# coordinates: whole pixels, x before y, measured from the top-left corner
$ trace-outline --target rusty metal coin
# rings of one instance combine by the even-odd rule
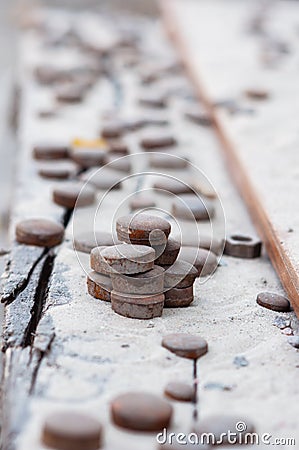
[[[103,275],[110,276],[113,271],[113,270],[101,255],[101,251],[105,249],[107,247],[105,246],[100,246],[93,248],[90,253],[90,267],[96,272]]]
[[[186,288],[193,285],[195,280],[198,276],[198,271],[193,265],[188,262],[181,260],[177,260],[174,264],[168,267],[164,267],[165,269],[164,280],[164,284],[165,288],[174,288],[172,287],[181,288]]]
[[[109,246],[117,244],[118,242],[114,240],[112,234],[108,232],[102,231],[85,231],[80,233],[76,234],[74,241],[74,249],[78,251],[90,254],[93,248],[101,246]]]
[[[58,245],[62,242],[64,235],[64,228],[62,225],[47,219],[29,219],[19,222],[16,226],[16,238],[17,242],[28,245],[31,245],[43,247],[52,247]]]
[[[151,196],[144,194],[139,194],[141,195],[137,195],[132,198],[129,204],[132,211],[135,211],[141,209],[145,209],[153,207],[157,206],[156,205],[155,201],[153,200]]]
[[[193,193],[193,189],[192,188],[189,184],[179,180],[173,178],[167,177],[161,177],[163,178],[159,178],[153,183],[153,188],[159,190],[159,193],[168,195],[171,194],[179,195],[184,194]]]
[[[148,94],[149,95],[144,95],[138,99],[139,104],[144,107],[153,108],[166,108],[167,106],[167,100],[165,96],[164,95]]]
[[[164,395],[173,400],[175,400],[183,402],[193,402],[195,397],[194,392],[194,387],[188,384],[180,382],[169,382],[165,388],[164,393]]]
[[[155,395],[147,393],[137,392],[128,392],[130,393],[123,394],[113,400],[111,404],[111,414],[113,422],[120,427],[136,431],[152,432],[161,430],[169,427],[171,421],[173,410],[171,406],[166,401]]]
[[[91,148],[73,148],[70,153],[70,156],[73,161],[83,168],[99,167],[105,164],[106,153],[103,149]]]
[[[48,447],[59,450],[98,450],[102,444],[102,426],[97,420],[87,415],[70,411],[68,412],[57,412],[46,418],[43,428],[42,435],[42,444]]]
[[[83,182],[87,182],[94,186],[97,189],[106,191],[111,189],[112,190],[121,189],[122,185],[122,181],[123,175],[118,171],[113,170],[109,168],[103,167],[105,168],[99,169],[91,168],[79,177]]]
[[[124,294],[126,293],[131,294],[142,295],[162,293],[164,288],[164,269],[158,266],[154,266],[151,270],[141,273],[133,275],[121,275],[117,273],[111,274],[112,285],[113,287],[113,291]]]
[[[105,161],[104,159],[105,164],[109,164],[109,169],[110,169],[127,173],[130,173],[132,169],[132,165],[129,159],[127,158],[120,157],[114,154],[109,154],[108,152],[105,157]]]
[[[112,268],[111,272],[116,272],[120,274],[135,274],[148,271],[154,267],[155,252],[152,248],[147,246],[139,245],[118,244],[118,245],[107,247],[99,252],[102,259]]]
[[[159,153],[157,153],[152,155],[151,154],[149,162],[151,167],[155,168],[174,169],[178,170],[180,169],[184,169],[188,167],[189,161],[187,157],[182,156],[178,157],[171,154]]]
[[[193,106],[195,107],[190,107],[185,113],[185,117],[190,121],[196,124],[203,126],[208,127],[213,125],[213,121],[211,117],[207,112],[201,109],[197,106]]]
[[[172,147],[177,145],[177,141],[175,137],[173,135],[161,132],[159,133],[155,132],[157,133],[149,133],[145,135],[144,136],[141,140],[140,142],[140,146],[145,150],[154,150],[167,147]]]
[[[70,161],[65,161],[57,162],[59,161],[52,162],[54,161],[48,161],[38,166],[38,173],[42,178],[49,179],[54,179],[61,180],[70,178],[75,176],[78,170],[77,166]]]
[[[154,248],[156,252],[156,255],[159,255],[155,262],[155,264],[163,266],[166,265],[168,266],[174,264],[178,256],[181,247],[179,242],[171,238],[169,238],[166,244],[166,246],[155,246]]]
[[[240,233],[234,233],[226,238],[224,252],[227,255],[235,257],[244,258],[255,258],[261,256],[262,243],[258,238],[247,235]]]
[[[248,89],[244,92],[246,96],[250,99],[255,100],[266,100],[270,98],[270,96],[269,92],[263,89],[253,88],[249,89]]]
[[[268,309],[279,312],[286,312],[290,311],[290,304],[289,300],[285,297],[281,295],[275,293],[265,292],[261,292],[263,293],[259,293],[256,300],[259,305]]]
[[[110,302],[111,300],[112,283],[110,277],[98,273],[93,271],[88,274],[87,279],[87,283],[88,293],[93,297],[105,301]]]
[[[189,359],[197,359],[201,357],[207,353],[208,349],[208,345],[206,341],[202,338],[196,335],[181,333],[171,334],[164,337],[162,341],[162,346],[171,352],[181,357]]]
[[[212,273],[217,269],[218,263],[216,255],[210,251],[205,249],[194,247],[181,247],[178,259],[184,261],[188,262],[196,267],[198,271],[198,275],[202,277],[206,276]]]
[[[141,213],[136,213],[129,215],[120,217],[116,223],[116,231],[119,240],[129,243],[142,243],[146,245],[163,245],[170,234],[171,228],[170,223],[166,220],[157,216]]]
[[[163,311],[164,303],[164,294],[143,295],[125,294],[120,294],[122,293],[112,291],[111,298],[111,303],[113,311],[120,315],[130,318],[146,320],[161,316]]]
[[[82,207],[90,205],[95,202],[95,193],[94,189],[90,187],[78,182],[73,182],[69,183],[64,183],[59,185],[53,189],[53,199],[54,203],[69,209],[73,209],[75,207]]]
[[[172,204],[172,212],[175,217],[180,218],[186,220],[193,220],[200,221],[211,220],[214,215],[214,208],[210,201],[204,200],[200,197],[194,194],[184,194],[174,200]]]
[[[224,245],[223,241],[217,238],[204,234],[200,233],[199,235],[187,233],[182,234],[182,247],[192,247],[203,248],[207,250],[211,250],[214,254],[218,255],[223,251]],[[177,236],[177,240],[181,237]]]
[[[187,307],[193,302],[194,298],[193,289],[193,285],[185,288],[172,288],[170,289],[165,291],[165,298],[164,307],[169,308],[174,308]]]
[[[63,159],[68,158],[69,154],[69,146],[64,143],[48,142],[46,142],[42,143],[36,143],[33,149],[33,157],[38,160],[50,160]]]

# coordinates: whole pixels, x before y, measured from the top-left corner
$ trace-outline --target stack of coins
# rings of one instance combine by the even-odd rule
[[[193,285],[198,274],[198,270],[190,263],[183,261],[176,261],[180,252],[180,243],[169,237],[171,226],[168,221],[159,217],[150,215],[143,213],[136,213],[119,218],[116,223],[116,230],[118,239],[128,243],[150,246],[154,249],[156,254],[155,265],[162,267],[165,271],[164,276],[164,290],[165,298],[164,307],[185,307],[190,305],[194,301]]]
[[[187,307],[194,301],[193,284],[198,275],[198,271],[192,264],[177,259],[180,251],[180,244],[169,236],[172,228],[168,221],[157,216],[140,213],[119,217],[116,223],[117,238],[121,243],[113,246],[105,244],[92,249],[90,255],[90,266],[93,271],[88,275],[87,282],[89,294],[98,299],[111,302],[112,308],[116,313],[126,317],[142,319],[151,319],[162,315],[163,307]]]

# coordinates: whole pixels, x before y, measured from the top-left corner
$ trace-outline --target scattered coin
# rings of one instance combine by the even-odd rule
[[[164,392],[165,396],[169,397],[171,399],[184,402],[193,402],[194,400],[194,387],[185,383],[179,382],[169,382],[165,388]]]
[[[149,95],[144,95],[138,99],[139,104],[144,107],[155,108],[165,108],[167,105],[167,100],[165,96],[161,95],[147,94]]]
[[[52,247],[58,245],[62,242],[64,235],[64,227],[60,224],[57,223],[50,220],[42,219],[28,219],[20,222],[16,225],[16,240],[20,243],[30,245],[45,247]]]
[[[207,127],[211,126],[213,123],[213,121],[211,117],[205,111],[201,109],[197,106],[190,108],[185,112],[185,117],[190,121],[199,125]]]
[[[177,145],[177,141],[175,137],[170,134],[160,132],[160,133],[155,132],[157,133],[148,133],[142,138],[140,142],[140,146],[145,150],[154,150],[167,147],[172,147]]]
[[[70,153],[71,159],[83,168],[99,167],[105,164],[106,153],[103,149],[91,148],[73,148]]]
[[[208,345],[206,341],[202,338],[196,335],[181,333],[171,334],[164,337],[162,341],[162,346],[171,352],[181,357],[189,359],[197,359],[201,357],[207,353],[208,349]]]
[[[171,154],[162,153],[158,153],[150,156],[150,161],[149,159],[150,166],[154,168],[175,169],[179,170],[180,169],[184,169],[188,167],[189,161],[187,157],[181,156],[175,156]]]
[[[84,414],[72,412],[69,412],[57,412],[46,418],[43,429],[42,436],[42,444],[48,447],[59,450],[98,450],[102,444],[102,426],[97,420]]]
[[[81,175],[80,179],[84,182],[87,182],[94,186],[96,189],[103,190],[113,190],[122,188],[122,181],[123,175],[119,171],[113,170],[107,167],[104,167],[99,169],[91,168]]]
[[[114,423],[120,427],[136,431],[144,431],[149,432],[158,431],[169,427],[171,421],[173,409],[167,402],[152,394],[137,392],[129,392],[114,399],[111,405],[111,413]]]
[[[76,165],[69,161],[60,161],[62,162],[54,161],[48,161],[38,166],[38,173],[42,178],[49,179],[60,179],[58,180],[67,179],[73,177],[76,175],[78,169]]]
[[[153,207],[157,206],[156,205],[155,201],[148,195],[144,194],[142,194],[134,196],[130,202],[130,207],[132,211],[135,211],[141,209],[145,209]]]
[[[271,310],[279,312],[286,312],[290,311],[290,303],[288,299],[281,295],[273,293],[265,292],[261,292],[263,293],[259,293],[256,300],[259,305]]]
[[[158,193],[170,195],[171,194],[179,195],[188,193],[192,193],[193,191],[192,187],[189,184],[179,180],[172,178],[164,176],[165,177],[160,177],[154,182],[153,187],[154,188],[160,192]]]
[[[95,193],[94,189],[79,182],[71,182],[69,183],[64,183],[59,185],[53,189],[53,201],[57,204],[66,208],[71,209],[75,207],[82,207],[90,205],[95,202]]]
[[[182,247],[194,247],[203,248],[207,250],[211,250],[214,254],[218,255],[222,252],[224,245],[223,241],[219,239],[202,233],[198,234],[192,233],[183,233],[182,236],[173,237],[177,240],[182,239]]]
[[[108,153],[105,157],[105,164],[109,164],[109,169],[110,169],[127,173],[130,173],[132,169],[132,165],[129,159],[117,156],[114,154],[110,154]]]
[[[38,160],[50,160],[63,159],[68,158],[69,154],[69,146],[63,143],[47,142],[43,142],[45,143],[41,143],[35,144],[35,145],[33,149],[33,157]]]
[[[211,220],[214,215],[214,208],[210,201],[204,200],[200,197],[194,194],[184,194],[174,200],[172,204],[172,212],[175,217],[180,218],[186,220],[194,220],[198,221],[203,220]]]
[[[263,89],[251,88],[252,89],[248,89],[245,91],[245,95],[249,98],[255,100],[266,100],[270,98],[270,96],[269,92]]]
[[[113,270],[101,255],[101,251],[105,249],[107,247],[105,246],[100,246],[93,248],[90,253],[90,267],[96,272],[100,274],[110,276],[113,271]]]

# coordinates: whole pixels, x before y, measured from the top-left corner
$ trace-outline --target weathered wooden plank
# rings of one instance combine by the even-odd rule
[[[298,187],[297,168],[299,164],[296,139],[297,129],[296,119],[298,107],[298,94],[297,71],[298,45],[296,36],[298,7],[296,3],[288,1],[278,2],[268,6],[269,13],[257,12],[259,6],[250,2],[188,1],[188,7],[180,0],[172,2],[166,0],[161,2],[167,26],[178,47],[199,95],[204,101],[214,119],[230,170],[264,241],[269,255],[292,302],[297,314],[299,314],[299,266],[298,215],[294,213],[294,207],[297,203],[296,194]],[[233,101],[244,111],[252,109],[253,113],[241,113],[231,114],[222,108],[213,108],[214,104],[227,99]],[[263,102],[246,98],[245,91],[252,88],[265,89],[269,92],[269,99]],[[252,32],[252,24],[256,16],[262,18],[264,30],[261,34]],[[275,48],[280,45],[291,49],[289,54],[284,54]]]

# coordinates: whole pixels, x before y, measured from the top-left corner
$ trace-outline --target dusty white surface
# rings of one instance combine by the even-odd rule
[[[297,120],[299,104],[298,69],[299,46],[298,41],[298,3],[290,1],[265,2],[265,37],[249,31],[253,19],[263,7],[260,2],[240,1],[234,0],[225,3],[220,0],[206,1],[188,1],[188,9],[185,2],[179,0],[172,3],[180,33],[193,68],[200,80],[207,97],[214,102],[229,99],[235,100],[242,109],[254,109],[254,114],[242,114],[231,115],[219,108],[218,115],[229,139],[237,150],[237,155],[249,175],[250,180],[273,227],[281,253],[286,255],[294,269],[288,282],[299,292],[298,270],[299,266],[299,216],[295,213],[298,202],[297,198],[299,157],[297,149],[299,141]],[[244,90],[253,88],[268,90],[270,98],[266,101],[248,100],[244,94]],[[274,53],[274,58],[269,64],[265,64],[265,56],[273,55],[271,41],[287,47],[287,53]]]
[[[297,395],[298,353],[287,343],[287,337],[271,324],[278,314],[261,308],[255,302],[257,293],[264,290],[284,292],[266,255],[251,261],[222,257],[220,266],[211,279],[197,281],[195,301],[190,308],[165,310],[162,317],[149,322],[127,319],[113,313],[109,304],[100,302],[90,297],[86,291],[86,276],[81,266],[88,267],[88,256],[81,256],[79,262],[71,244],[73,228],[71,223],[67,231],[67,239],[58,252],[48,299],[38,332],[47,321],[51,321],[56,334],[49,353],[43,359],[37,375],[34,392],[25,402],[15,394],[13,401],[19,405],[17,450],[42,450],[39,441],[40,431],[45,415],[58,409],[77,409],[92,414],[103,422],[105,429],[105,441],[107,448],[138,449],[151,450],[156,448],[155,435],[134,434],[122,431],[112,425],[109,416],[109,403],[119,393],[131,390],[144,390],[162,395],[166,383],[174,379],[192,382],[192,367],[191,362],[175,357],[160,346],[162,336],[172,332],[187,332],[196,333],[206,338],[209,344],[209,352],[200,362],[200,415],[235,412],[240,417],[247,416],[254,421],[260,433],[269,433],[276,437],[297,437],[297,404],[293,400]],[[33,83],[30,72],[34,63],[50,56],[40,46],[36,37],[30,35],[23,39],[26,71],[20,140],[21,156],[19,168],[20,182],[15,218],[39,215],[59,217],[60,208],[52,205],[50,195],[51,183],[37,179],[31,160],[31,146],[36,139],[54,135],[69,139],[75,136],[94,137],[98,131],[103,111],[111,105],[111,87],[106,80],[101,80],[84,105],[64,109],[57,119],[41,122],[36,119],[34,112],[45,92]],[[174,97],[167,112],[180,142],[177,154],[187,154],[193,163],[206,174],[219,193],[225,214],[225,224],[228,232],[238,230],[255,233],[243,205],[228,177],[213,130],[199,127],[183,120],[180,112],[187,101]],[[126,182],[123,190],[113,192],[104,209],[97,218],[98,228],[109,230],[115,212],[129,212],[125,203],[120,210],[118,206],[137,186],[132,178]],[[123,112],[135,110],[136,71],[119,68],[118,75],[125,97],[119,109]],[[189,432],[192,425],[192,406],[173,402],[174,410],[173,431]],[[93,224],[94,208],[83,208],[74,215],[74,229],[79,231]],[[143,28],[147,44],[163,38],[158,25]],[[224,227],[219,203],[215,223],[216,236],[223,237]],[[232,384],[232,390],[204,389],[206,383]],[[155,193],[159,207],[170,210],[169,198]],[[245,356],[249,363],[248,367],[238,368],[233,363],[235,356]],[[145,154],[141,160],[137,158],[136,167],[147,171],[147,158]],[[137,134],[129,136],[132,152],[138,151]],[[22,198],[27,189],[31,193],[30,212]],[[180,78],[170,77],[171,82],[187,83]],[[181,224],[189,232],[193,232],[189,224]],[[188,179],[189,174],[174,173]],[[154,57],[163,60],[162,52]],[[32,182],[36,187],[32,196]],[[145,187],[151,183],[146,178]],[[284,316],[295,318],[292,313]]]

